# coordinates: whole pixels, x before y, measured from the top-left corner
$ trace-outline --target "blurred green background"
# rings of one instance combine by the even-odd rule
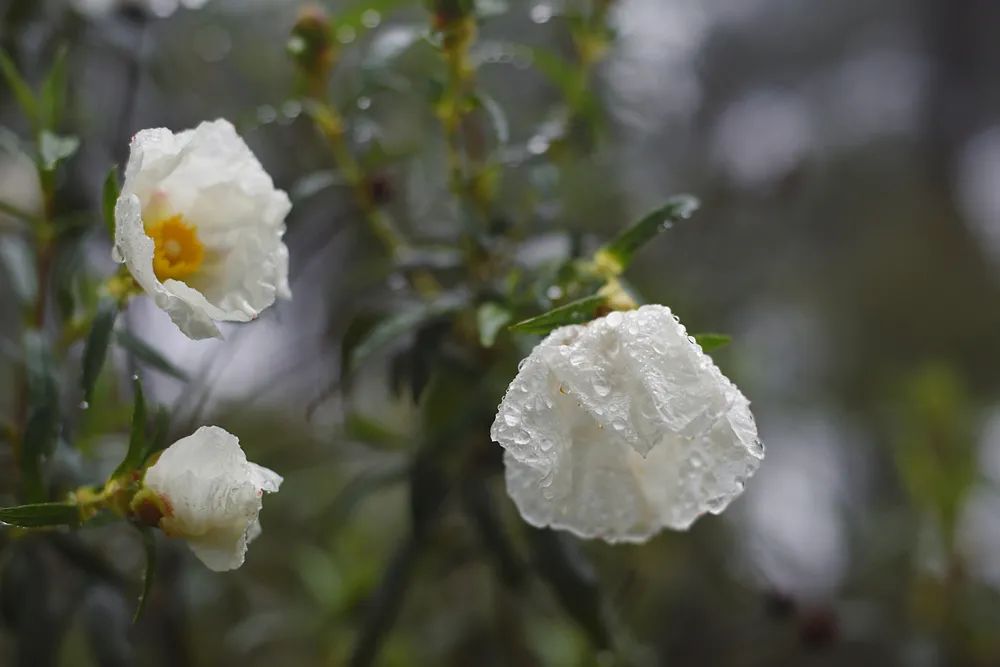
[[[226,340],[190,342],[145,298],[132,303],[124,322],[192,379],[145,370],[147,394],[171,410],[171,432],[178,437],[207,422],[237,433],[250,458],[285,476],[283,490],[264,502],[263,529],[242,570],[221,575],[206,571],[181,544],[164,541],[148,615],[129,626],[142,569],[142,547],[126,527],[106,526],[61,539],[2,536],[0,664],[115,665],[341,665],[373,635],[383,665],[1000,665],[1000,83],[1000,4],[992,0],[844,0],[832,4],[769,0],[615,0],[608,11],[611,44],[587,80],[588,103],[577,108],[546,58],[573,64],[575,18],[595,9],[584,0],[480,2],[480,31],[472,52],[478,89],[489,93],[501,173],[494,224],[517,241],[515,255],[526,267],[550,264],[599,243],[676,191],[699,195],[703,210],[644,249],[627,277],[647,300],[670,305],[692,331],[726,331],[734,342],[712,356],[752,401],[767,456],[744,494],[721,517],[705,517],[686,533],[664,533],[642,547],[585,543],[527,529],[503,491],[498,447],[487,440],[492,413],[529,342],[505,338],[486,375],[452,372],[443,355],[420,356],[433,332],[397,343],[358,372],[348,393],[339,384],[342,344],[359,312],[390,311],[406,300],[403,276],[371,237],[297,96],[296,70],[284,47],[302,6],[293,0],[220,0],[160,18],[127,8],[89,14],[81,2],[0,0],[0,43],[32,81],[40,80],[60,43],[70,48],[67,127],[83,141],[59,183],[60,206],[91,215],[78,249],[82,295],[114,269],[98,211],[102,183],[110,165],[125,162],[130,134],[143,127],[185,128],[218,116],[232,120],[295,206],[287,222],[294,300],[274,306],[254,326],[225,328]],[[448,190],[444,143],[431,103],[442,65],[425,39],[431,15],[419,2],[323,2],[329,15],[354,17],[334,32],[340,43],[330,91],[381,202],[419,244],[448,254],[460,226]],[[121,455],[130,412],[130,359],[118,350],[90,409],[74,411],[80,350],[66,355],[64,397],[71,415],[51,465],[55,488],[102,480]],[[441,444],[454,450],[447,489],[413,490],[414,456],[435,410],[468,413],[480,436]],[[0,90],[0,200],[31,207],[32,173],[15,151],[28,133],[7,88]],[[6,272],[0,278],[0,410],[12,414],[20,335],[14,286]],[[417,377],[419,361],[433,389],[415,404],[409,387],[396,393],[387,377]],[[441,514],[427,535],[410,519],[429,503]],[[13,478],[0,472],[5,500],[12,498]],[[1,448],[0,470],[11,469],[9,447]],[[24,658],[32,641],[44,657]]]

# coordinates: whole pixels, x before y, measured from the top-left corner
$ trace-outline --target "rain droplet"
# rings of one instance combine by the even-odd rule
[[[526,445],[530,440],[530,436],[528,432],[524,429],[520,429],[515,432],[513,436],[513,440],[516,444],[521,445]]]
[[[84,400],[79,403],[79,408],[83,410],[87,410],[90,406],[88,401]]]
[[[284,116],[289,119],[295,119],[302,113],[302,104],[297,100],[289,100],[282,104],[281,111]]]
[[[617,431],[621,431],[625,430],[626,426],[625,422],[620,419],[616,419],[612,421],[612,428]]]
[[[563,289],[555,284],[547,289],[546,295],[549,299],[554,300],[560,299],[563,295]]]
[[[606,320],[609,327],[613,328],[617,328],[621,323],[623,319],[622,313],[618,311],[615,311],[607,315]]]
[[[594,390],[597,395],[601,397],[605,397],[610,394],[611,388],[609,384],[602,378],[594,379],[593,386]]]
[[[362,96],[357,99],[356,103],[357,107],[361,110],[365,110],[369,109],[372,103],[372,99],[366,96]]]

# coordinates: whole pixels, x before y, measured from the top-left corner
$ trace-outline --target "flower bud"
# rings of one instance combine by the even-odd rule
[[[235,436],[216,426],[200,427],[193,435],[177,441],[162,453],[156,463],[146,471],[143,487],[131,501],[131,513],[141,523],[158,526],[169,536],[185,539],[196,556],[210,569],[220,571],[236,569],[243,564],[248,543],[260,533],[259,515],[264,492],[276,492],[283,479],[272,471],[248,461]]]
[[[684,530],[704,512],[719,513],[739,494],[764,455],[747,399],[717,368],[666,306],[653,305],[626,312],[613,312],[588,324],[557,328],[525,358],[501,403],[490,434],[504,449],[507,489],[525,520],[534,525],[564,529],[586,538],[598,537],[610,542],[643,542],[664,528]]]

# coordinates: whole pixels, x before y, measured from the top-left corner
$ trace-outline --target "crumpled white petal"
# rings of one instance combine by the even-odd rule
[[[115,258],[125,263],[134,279],[190,338],[221,337],[216,321],[252,321],[278,297],[291,298],[288,282],[288,250],[282,240],[285,229],[284,219],[292,207],[286,193],[275,188],[271,179],[229,122],[222,119],[200,124],[197,128],[175,134],[163,128],[139,131],[133,138],[123,187],[115,208]],[[203,264],[191,278],[159,280],[153,268],[154,244],[146,229],[155,215],[181,215],[184,222],[194,228],[207,256]]]
[[[248,461],[235,436],[218,427],[205,425],[191,435],[176,442],[162,453],[156,463],[145,472],[144,485],[160,497],[166,510],[159,526],[169,535],[185,539],[196,556],[210,569],[220,571],[234,570],[243,564],[247,546],[260,532],[259,516],[264,492],[278,492],[282,477],[268,469]]]
[[[501,403],[490,436],[505,449],[507,490],[526,521],[536,526],[563,529],[585,538],[601,538],[609,542],[644,542],[664,528],[685,530],[704,512],[719,513],[742,491],[745,481],[755,472],[764,454],[747,399],[719,370],[665,306],[653,305],[626,312],[615,312],[584,325],[560,327],[544,339],[522,363]]]

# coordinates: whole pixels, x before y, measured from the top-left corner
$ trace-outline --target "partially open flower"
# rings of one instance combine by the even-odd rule
[[[525,359],[501,403],[490,435],[505,449],[507,490],[528,523],[568,530],[584,538],[598,537],[610,542],[643,542],[664,528],[685,529],[704,512],[720,513],[742,491],[745,480],[754,473],[764,455],[747,399],[720,371],[689,335],[667,307],[654,305],[627,312],[615,312],[582,326],[565,326],[554,331]]]
[[[141,522],[157,525],[168,535],[185,539],[196,556],[210,569],[220,571],[236,569],[243,564],[248,543],[261,533],[258,515],[261,509],[263,492],[277,492],[283,479],[272,471],[248,461],[235,436],[218,427],[206,426],[168,447],[145,473],[144,486],[133,501],[132,511]]]
[[[115,253],[118,260],[125,262],[132,276],[188,337],[197,339],[221,336],[215,321],[250,321],[280,297],[289,298],[287,248],[281,239],[285,231],[284,219],[292,206],[286,194],[275,188],[271,179],[228,120],[202,122],[197,128],[175,134],[163,128],[139,131],[133,139],[122,191],[116,205]]]

